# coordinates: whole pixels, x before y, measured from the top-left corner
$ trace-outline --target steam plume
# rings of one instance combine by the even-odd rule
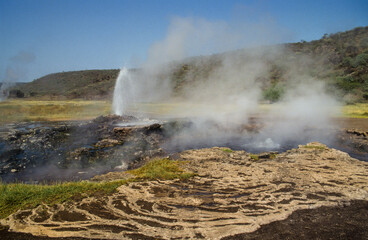
[[[174,103],[171,111],[165,113],[173,117],[189,117],[193,123],[191,128],[177,134],[170,144],[178,146],[193,145],[204,145],[211,142],[216,145],[225,144],[235,138],[246,146],[252,145],[267,149],[276,148],[288,142],[299,140],[301,135],[305,134],[307,129],[322,129],[330,125],[330,109],[336,108],[337,104],[333,97],[327,94],[325,87],[320,81],[309,76],[303,67],[311,61],[309,57],[296,55],[290,52],[283,45],[265,46],[253,46],[256,44],[270,44],[269,37],[265,40],[264,36],[273,36],[278,40],[284,37],[276,35],[277,27],[272,20],[268,26],[264,21],[260,24],[242,24],[239,28],[232,28],[238,24],[222,22],[211,22],[203,19],[183,18],[174,18],[170,26],[167,35],[161,42],[154,43],[148,51],[148,58],[141,71],[133,72],[123,69],[117,81],[114,99],[114,111],[118,114],[125,114],[129,108],[133,106],[134,102],[147,103],[156,103],[169,102]],[[271,68],[270,63],[275,61],[287,67],[284,84],[286,93],[280,104],[276,105],[269,111],[264,111],[259,108],[262,98],[262,90],[269,82],[261,80],[267,78]],[[262,117],[258,120],[262,126],[256,133],[244,132],[244,126],[255,116]],[[182,83],[175,82],[171,72],[186,63],[191,67],[181,79]],[[207,57],[187,58],[195,55],[219,53],[244,47],[248,49],[228,52]],[[318,131],[314,131],[306,137],[310,140],[322,139]],[[139,104],[134,106],[139,113]],[[118,93],[125,97],[116,97]]]
[[[27,65],[31,63],[35,60],[35,55],[32,53],[24,51],[20,51],[19,53],[9,59],[9,65],[6,70],[5,75],[5,77],[2,82],[0,89],[0,101],[1,101],[5,100],[8,96],[8,89],[13,86],[17,82],[21,80],[26,76],[27,70]]]

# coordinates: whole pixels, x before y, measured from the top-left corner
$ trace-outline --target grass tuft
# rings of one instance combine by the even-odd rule
[[[250,158],[254,160],[259,160],[259,156],[256,154],[250,154]]]
[[[176,160],[171,160],[167,158],[161,159],[155,159],[149,162],[142,167],[128,172],[135,175],[137,179],[146,180],[156,180],[158,179],[163,180],[180,179],[185,180],[195,175],[190,172],[185,172],[180,166],[185,162]]]
[[[222,148],[221,150],[224,152],[228,153],[232,153],[234,151],[229,148]]]
[[[322,146],[310,145],[304,145],[303,148],[313,149],[326,150],[326,147]]]

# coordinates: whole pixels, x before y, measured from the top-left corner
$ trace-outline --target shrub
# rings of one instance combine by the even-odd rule
[[[21,90],[15,89],[11,90],[10,89],[9,96],[11,98],[23,98],[24,96],[24,94]]]
[[[352,65],[352,58],[350,57],[345,57],[342,61],[342,65],[347,67],[351,67]]]
[[[284,91],[284,87],[279,84],[272,84],[268,89],[264,90],[263,94],[263,98],[272,102],[276,102],[279,101],[284,94],[285,90]]]
[[[366,38],[361,39],[360,44],[361,47],[364,48],[368,48],[368,37],[364,37]]]
[[[351,65],[356,68],[356,67],[363,66],[367,66],[368,64],[368,54],[366,53],[362,53],[358,55],[357,55],[352,61]]]
[[[359,86],[359,83],[354,77],[350,76],[347,76],[343,77],[337,77],[336,80],[336,86],[340,89],[346,92],[347,92],[351,91]]]

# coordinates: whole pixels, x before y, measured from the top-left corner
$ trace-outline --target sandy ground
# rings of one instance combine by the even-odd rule
[[[183,151],[177,158],[186,161],[186,169],[198,175],[187,181],[172,180],[168,181],[135,182],[118,188],[118,192],[110,196],[86,198],[78,202],[61,204],[54,206],[40,206],[36,209],[20,211],[12,215],[1,223],[11,226],[9,230],[49,237],[70,237],[92,239],[266,239],[367,239],[368,205],[368,163],[353,159],[343,152],[328,148],[320,143],[314,143],[276,155],[270,154],[260,155],[258,159],[243,151],[225,151],[221,148],[214,148]],[[30,235],[20,235],[18,239],[32,239]],[[13,233],[4,231],[2,236],[9,238]]]
[[[312,239],[368,239],[368,201],[352,201],[349,206],[337,207],[324,207],[308,210],[300,210],[296,211],[286,219],[281,221],[276,221],[264,226],[252,233],[242,234],[226,237],[225,240],[252,240],[260,239],[265,240],[278,240],[291,239],[299,240],[303,239],[307,240]],[[35,236],[30,234],[9,232],[5,229],[0,230],[1,240],[51,240],[55,239],[62,240],[86,240],[86,238],[55,238]],[[134,239],[144,239],[138,237]]]

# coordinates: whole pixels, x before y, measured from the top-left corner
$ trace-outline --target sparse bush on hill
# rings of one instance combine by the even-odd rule
[[[353,59],[352,60],[351,65],[356,68],[356,67],[363,66],[367,67],[368,63],[368,54],[366,53],[362,53],[358,55]]]
[[[340,89],[344,91],[346,93],[350,92],[355,89],[360,85],[359,83],[354,77],[350,76],[345,76],[343,77],[337,77],[336,80],[336,86]]]

